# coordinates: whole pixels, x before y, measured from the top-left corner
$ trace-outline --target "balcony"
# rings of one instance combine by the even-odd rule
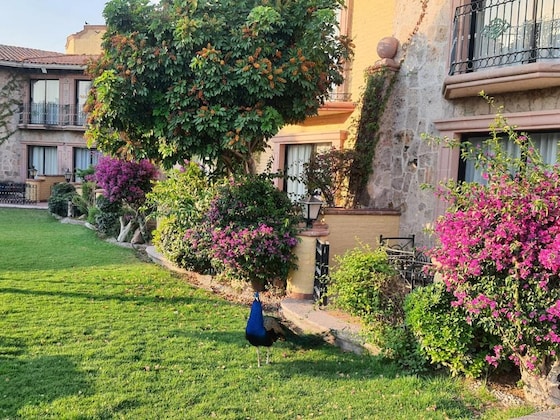
[[[537,2],[513,0],[488,0],[486,1],[473,1],[457,8],[454,15],[452,45],[449,74],[444,83],[445,98],[476,96],[482,89],[490,94],[546,88],[560,85],[560,1]]]
[[[87,120],[87,114],[81,108],[81,106],[69,104],[63,105],[48,103],[25,103],[20,108],[18,128],[31,129],[64,129],[84,131]]]

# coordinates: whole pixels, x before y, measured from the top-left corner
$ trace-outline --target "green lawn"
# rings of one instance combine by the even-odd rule
[[[327,345],[302,348],[289,343],[277,343],[273,352],[273,364],[257,368],[255,351],[244,340],[244,328],[249,309],[190,286],[183,279],[159,266],[141,261],[132,251],[99,240],[93,232],[81,226],[62,224],[43,211],[1,208],[0,213],[0,419],[20,419],[200,419],[205,418],[234,419],[435,419],[510,418],[531,412],[530,408],[501,409],[485,395],[470,393],[461,380],[444,377],[420,377],[402,375],[391,363],[376,357],[347,354]]]

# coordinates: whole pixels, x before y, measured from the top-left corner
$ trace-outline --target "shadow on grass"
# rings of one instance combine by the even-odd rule
[[[50,291],[42,290],[34,290],[14,288],[5,287],[0,289],[0,294],[28,295],[29,296],[52,296],[58,298],[73,298],[82,299],[90,301],[115,301],[136,303],[140,305],[157,303],[174,304],[172,305],[202,303],[207,304],[210,299],[200,298],[189,296],[181,297],[171,296],[169,297],[157,295],[149,296],[140,295],[106,294],[108,295],[79,292],[68,292],[57,290]]]
[[[26,358],[25,354],[26,350],[25,346],[20,340],[6,336],[0,336],[0,418],[19,418],[21,409],[28,406],[36,406],[54,401],[58,398],[71,395],[85,394],[90,391],[89,383],[77,369],[75,364],[69,356],[45,356]]]

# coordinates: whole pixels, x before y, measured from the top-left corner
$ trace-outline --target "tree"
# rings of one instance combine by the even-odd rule
[[[88,69],[94,80],[87,107],[90,113],[90,125],[86,134],[90,143],[96,142],[98,147],[109,154],[131,156],[137,159],[149,158],[167,167],[194,156],[209,158],[231,171],[236,167],[250,173],[255,171],[252,155],[265,149],[267,141],[285,124],[297,123],[314,114],[327,98],[331,88],[342,83],[343,64],[350,54],[350,42],[337,33],[337,12],[342,6],[342,0],[163,0],[157,5],[149,4],[148,0],[113,0],[108,2],[104,11],[108,29],[103,44],[105,54]]]
[[[117,239],[119,242],[123,242],[135,223],[137,224],[143,237],[147,237],[145,226],[145,217],[140,210],[146,199],[146,193],[150,191],[152,186],[152,181],[157,177],[157,170],[154,165],[147,160],[142,160],[138,162],[121,160],[106,156],[101,158],[96,166],[94,175],[90,177],[104,190],[104,196],[112,203],[120,202],[128,211],[132,213],[132,217],[120,216],[121,229]]]

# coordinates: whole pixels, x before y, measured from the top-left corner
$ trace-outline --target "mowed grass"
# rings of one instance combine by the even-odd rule
[[[95,233],[81,226],[62,224],[43,211],[2,208],[0,212],[0,418],[5,419],[300,419],[461,419],[484,418],[506,419],[531,412],[527,407],[511,409],[501,408],[486,395],[469,391],[463,381],[442,376],[422,377],[402,375],[394,365],[378,357],[348,354],[328,345],[299,346],[286,342],[277,344],[272,352],[273,363],[257,369],[255,350],[244,340],[244,329],[249,309],[190,286],[184,279],[155,264],[143,262],[133,252],[98,239]]]

